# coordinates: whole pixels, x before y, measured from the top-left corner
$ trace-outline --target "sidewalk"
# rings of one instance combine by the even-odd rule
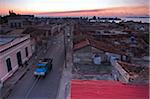
[[[28,68],[24,67],[20,68],[18,68],[18,70],[9,78],[5,81],[1,92],[1,97],[2,99],[7,97],[13,88],[13,87],[17,82],[18,80],[22,78],[25,74],[27,72]]]
[[[68,42],[66,42],[68,46],[66,48],[66,54],[65,58],[66,56],[65,63],[66,61],[66,66],[62,66],[64,67],[63,70],[60,83],[58,90],[58,91],[56,99],[70,99],[71,86],[71,82],[70,82],[72,78],[72,65],[73,67],[72,60],[72,45],[73,47],[72,41],[70,41],[67,39],[66,41]]]
[[[22,66],[24,67],[19,67],[17,71],[9,78],[5,81],[1,90],[0,99],[4,99],[9,95],[12,90],[14,86],[27,72],[32,66],[35,62],[37,60],[38,56],[43,55],[43,53],[44,53],[42,49],[39,49],[36,56],[34,53],[28,61],[28,65]]]
[[[70,99],[70,82],[72,77],[71,68],[72,67],[67,67],[69,68],[64,68],[64,70],[63,70],[61,79],[58,91],[57,98],[55,99]]]

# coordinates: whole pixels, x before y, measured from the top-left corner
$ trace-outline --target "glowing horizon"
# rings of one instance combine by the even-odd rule
[[[79,0],[25,0],[27,1],[19,0],[0,0],[0,15],[4,15],[8,14],[8,10],[12,10],[17,13],[22,14],[32,14],[41,15],[47,13],[49,16],[51,13],[52,17],[54,15],[61,16],[66,15],[70,16],[77,15],[87,15],[89,16],[93,14],[96,15],[100,15],[101,13],[104,17],[105,14],[110,16],[112,13],[112,15],[116,14],[117,17],[117,15],[126,14],[136,15],[137,12],[137,15],[148,15],[149,9],[149,4],[148,0],[114,0],[104,0],[106,1],[98,0],[85,0],[87,1]],[[135,9],[135,8],[138,8],[136,12]],[[95,11],[95,9],[99,10],[100,11]],[[135,10],[133,11],[130,10]],[[92,10],[92,14],[91,12]],[[85,12],[86,11],[88,12]],[[100,14],[97,14],[98,13]]]
[[[142,6],[137,6],[135,7],[117,7],[102,9],[85,10],[71,11],[55,12],[49,12],[35,13],[37,15],[52,16],[68,16],[66,15],[73,16],[102,16],[104,17],[108,16],[109,17],[114,16],[118,17],[116,16],[120,17],[127,16],[150,16],[148,15],[149,9],[149,8]],[[134,13],[135,12],[137,13]]]

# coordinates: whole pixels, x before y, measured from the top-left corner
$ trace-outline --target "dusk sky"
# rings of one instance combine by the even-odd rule
[[[34,14],[38,15],[55,16],[94,16],[92,15],[101,16],[147,16],[149,12],[149,4],[148,0],[0,0],[0,11],[1,15],[9,14],[7,13],[9,12],[7,11],[12,10],[17,13],[24,14]]]

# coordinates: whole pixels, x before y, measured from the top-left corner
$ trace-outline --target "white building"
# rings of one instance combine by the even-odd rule
[[[24,23],[25,19],[19,16],[14,16],[16,17],[8,17],[8,26],[11,28],[23,28]]]
[[[30,24],[27,22],[32,22],[34,17],[33,15],[18,15],[14,16],[8,17],[8,24],[10,28],[23,28],[24,26]]]
[[[18,68],[20,66],[32,56],[32,52],[33,52],[31,48],[31,46],[30,35],[14,35],[16,36],[8,35],[2,35],[4,36],[0,36],[0,81],[4,82],[7,78],[9,78]]]

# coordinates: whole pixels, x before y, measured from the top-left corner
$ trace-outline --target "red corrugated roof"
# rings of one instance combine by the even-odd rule
[[[80,49],[87,46],[91,46],[96,48],[100,50],[102,50],[106,52],[109,52],[118,54],[123,55],[128,55],[124,52],[120,50],[122,49],[117,48],[114,46],[108,43],[100,41],[98,41],[91,39],[87,39],[85,40],[80,42],[76,44],[75,44],[73,49],[76,50]]]
[[[89,40],[86,39],[86,40],[80,42],[74,45],[74,50],[80,49],[89,45],[90,45]]]
[[[71,85],[71,99],[149,99],[149,86],[147,85],[135,85],[123,84],[119,82],[115,81],[98,80],[72,80]]]

